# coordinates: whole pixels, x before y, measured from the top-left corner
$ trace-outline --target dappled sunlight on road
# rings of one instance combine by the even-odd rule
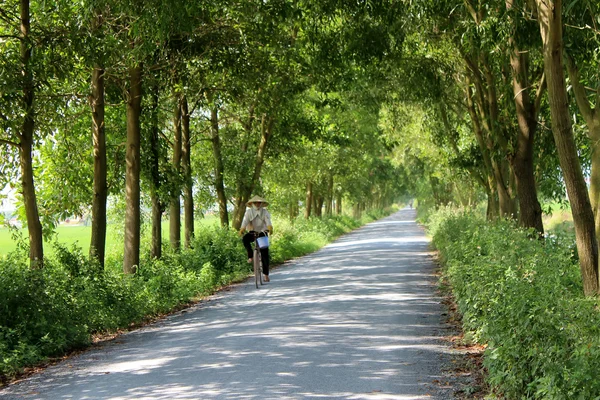
[[[24,388],[16,398],[43,399],[45,391],[60,386],[64,395],[58,394],[52,399],[277,399],[422,399],[441,398],[433,382],[441,377],[440,365],[450,351],[439,339],[443,334],[440,300],[435,294],[435,280],[426,237],[414,221],[388,220],[375,223],[348,235],[318,252],[275,269],[270,283],[256,290],[251,282],[245,282],[229,292],[222,292],[210,300],[139,331],[133,332],[79,358],[69,361],[71,367],[52,367],[48,373],[34,377],[38,395],[29,394]],[[404,212],[395,218],[412,217]]]
[[[339,242],[332,244],[326,246],[327,249],[332,249],[348,247],[358,247],[362,249],[362,246],[369,244],[375,244],[379,245],[382,244],[399,244],[422,243],[428,243],[428,238],[425,236],[417,237],[403,238],[385,238],[362,239],[351,241]]]

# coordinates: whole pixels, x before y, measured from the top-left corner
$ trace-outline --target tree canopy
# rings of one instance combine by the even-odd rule
[[[351,209],[355,213],[413,197],[431,208],[451,203],[469,206],[486,201],[488,218],[512,218],[543,236],[542,205],[546,200],[563,200],[567,191],[577,229],[577,244],[587,293],[597,292],[600,176],[596,136],[600,134],[598,107],[598,6],[592,2],[447,0],[441,1],[256,1],[252,0],[191,2],[154,0],[142,2],[9,0],[0,5],[0,185],[18,193],[20,218],[29,230],[31,267],[43,267],[43,243],[59,221],[71,215],[92,215],[92,257],[103,263],[108,206],[123,205],[124,271],[132,273],[139,262],[139,239],[144,209],[152,210],[153,257],[161,257],[162,239],[158,226],[168,210],[171,227],[168,241],[174,250],[191,244],[194,217],[216,211],[223,227],[239,228],[247,199],[256,193],[271,197],[273,210],[290,217],[318,218]],[[183,217],[185,239],[178,237]]]

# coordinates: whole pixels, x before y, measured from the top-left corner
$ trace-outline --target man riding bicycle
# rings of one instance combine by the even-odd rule
[[[251,245],[254,241],[256,236],[260,237],[268,235],[266,233],[272,234],[273,230],[270,213],[264,208],[269,204],[266,200],[258,196],[255,196],[247,202],[247,208],[241,226],[239,233],[243,236],[242,240],[243,244],[246,249],[248,257],[248,263],[253,263],[253,251]],[[264,276],[264,281],[269,283],[269,249],[266,247],[260,249]],[[245,230],[248,232],[244,234]]]

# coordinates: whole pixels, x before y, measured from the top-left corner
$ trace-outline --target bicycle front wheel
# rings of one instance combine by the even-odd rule
[[[254,250],[253,259],[253,264],[255,280],[255,285],[258,290],[259,285],[259,281],[261,285],[262,283],[261,270],[259,257],[260,257],[259,251],[256,249]]]

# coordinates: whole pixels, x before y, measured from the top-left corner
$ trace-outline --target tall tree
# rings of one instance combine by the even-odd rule
[[[597,237],[600,241],[600,106],[598,102],[600,98],[600,90],[598,65],[599,61],[597,52],[598,34],[596,19],[600,12],[600,5],[593,2],[583,2],[578,4],[574,3],[564,14],[565,21],[566,63],[569,76],[577,106],[586,126],[589,140],[591,168],[589,187],[590,200],[594,214]]]
[[[43,266],[43,244],[42,227],[40,221],[34,183],[33,165],[32,156],[35,128],[34,106],[35,96],[35,86],[32,65],[33,40],[31,36],[30,15],[30,5],[29,0],[20,0],[20,13],[21,25],[20,50],[22,81],[22,100],[23,118],[21,131],[19,135],[19,148],[21,172],[21,189],[26,212],[30,246],[30,263],[33,268],[39,268]]]
[[[562,0],[536,0],[537,11],[541,35],[543,43],[544,64],[552,121],[552,130],[572,211],[581,272],[583,280],[584,293],[589,296],[597,294],[599,289],[598,272],[598,244],[596,239],[594,217],[579,159],[573,133],[568,103],[567,91],[564,73],[563,46]]]
[[[214,185],[217,195],[217,199],[219,210],[220,223],[222,227],[229,227],[229,221],[224,183],[224,168],[222,155],[221,142],[219,132],[219,124],[218,105],[214,102],[214,98],[210,96],[212,100],[208,102],[213,104],[210,107],[210,139],[212,146],[212,150],[214,162]]]
[[[174,133],[172,144],[172,167],[176,181],[180,181],[181,171],[182,147],[182,117],[181,119],[182,94],[177,90],[174,97],[174,115],[173,119]],[[181,200],[180,202],[181,187],[178,183],[172,186],[173,191],[171,195],[169,219],[170,229],[170,242],[172,249],[179,252],[181,241]]]
[[[519,129],[516,142],[516,149],[510,158],[515,174],[520,210],[519,218],[521,226],[535,228],[538,233],[543,234],[542,212],[537,193],[537,187],[534,174],[534,159],[533,155],[535,134],[537,129],[537,119],[541,102],[541,96],[545,89],[545,74],[541,78],[541,83],[532,97],[530,94],[531,86],[530,79],[530,51],[523,51],[517,41],[517,21],[518,16],[508,17],[513,26],[513,30],[509,39],[510,57],[514,98]],[[509,12],[514,5],[512,0],[506,0],[506,6]]]
[[[162,256],[162,215],[165,209],[165,205],[161,197],[162,182],[160,170],[161,158],[159,115],[159,88],[156,82],[149,91],[149,95],[151,102],[149,109],[150,118],[149,141],[149,148],[150,176],[149,180],[150,184],[150,193],[152,208],[152,217],[151,258],[159,260]]]
[[[190,248],[192,240],[194,236],[194,212],[193,189],[193,185],[191,161],[191,145],[190,116],[187,96],[183,95],[181,103],[182,139],[182,164],[183,186],[184,210],[184,227],[185,231],[184,238],[185,248]]]
[[[107,224],[107,200],[108,196],[105,121],[105,68],[98,58],[94,63],[91,79],[91,86],[90,103],[92,115],[92,134],[94,165],[92,212],[92,218],[90,252],[90,257],[95,259],[104,267]],[[97,34],[101,27],[103,17],[99,9],[92,18],[92,34]]]
[[[140,197],[140,155],[141,127],[140,123],[142,96],[142,65],[138,64],[131,67],[129,73],[129,87],[126,94],[127,124],[125,188],[125,198],[126,202],[123,269],[124,273],[129,274],[135,273],[140,261],[140,238],[141,220]]]
[[[8,157],[1,160],[4,177],[9,176],[19,179],[20,183],[12,182],[13,187],[17,187],[22,199],[21,206],[29,234],[29,254],[31,268],[42,268],[44,263],[43,235],[35,183],[34,153],[39,143],[38,138],[45,132],[40,113],[46,104],[38,100],[39,94],[50,90],[62,65],[54,66],[49,62],[49,58],[56,56],[55,60],[65,61],[58,55],[67,48],[62,47],[65,31],[56,32],[59,19],[54,11],[63,9],[64,3],[55,4],[52,9],[36,2],[31,4],[29,0],[5,1],[0,10],[0,29],[2,37],[3,49],[1,57],[2,69],[2,78],[0,82],[3,101],[0,110],[0,120],[3,128],[0,132],[0,143],[10,147],[17,153],[15,157]]]

